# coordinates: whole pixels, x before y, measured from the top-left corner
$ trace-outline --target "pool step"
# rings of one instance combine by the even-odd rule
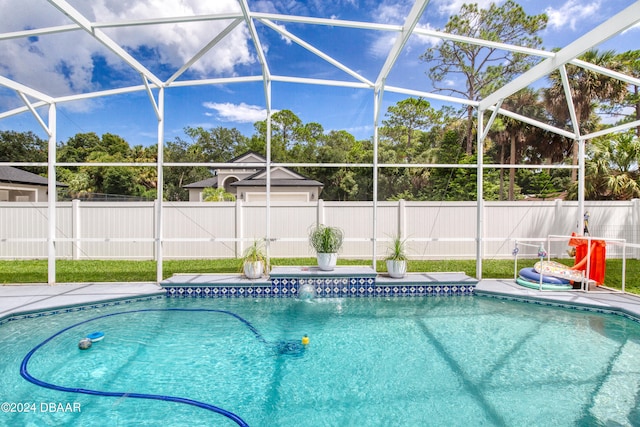
[[[312,286],[316,297],[357,297],[380,296],[386,297],[403,296],[452,295],[472,294],[478,281],[462,273],[409,273],[400,279],[394,279],[384,274],[378,274],[372,268],[363,266],[340,266],[331,271],[322,271],[315,267],[273,267],[269,276],[256,280],[250,280],[239,274],[234,275],[206,274],[182,274],[173,276],[160,283],[169,297],[297,297],[301,286]]]

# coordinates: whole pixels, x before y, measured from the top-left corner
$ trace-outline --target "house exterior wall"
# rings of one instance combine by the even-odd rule
[[[0,202],[27,202],[25,201],[34,202],[46,202],[48,199],[47,194],[48,194],[46,186],[40,186],[24,184],[8,183],[0,183]]]
[[[189,202],[201,202],[202,200],[202,195],[203,189],[198,188],[196,189],[190,188],[189,191]]]
[[[318,188],[302,187],[271,187],[271,201],[287,201],[310,202],[318,200]],[[266,192],[264,187],[240,187],[236,196],[239,200],[243,200],[247,202],[266,201]]]

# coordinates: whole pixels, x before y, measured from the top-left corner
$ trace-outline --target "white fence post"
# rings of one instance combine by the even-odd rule
[[[397,236],[401,239],[406,239],[406,202],[403,198],[398,201],[398,210],[397,215],[398,213],[397,224]]]
[[[635,198],[631,200],[632,206],[632,228],[631,239],[632,243],[636,244],[640,244],[640,199]],[[640,259],[640,249],[634,247],[633,256],[636,259]]]
[[[160,235],[158,234],[159,230],[159,202],[156,198],[153,203],[153,219],[154,223],[153,227],[154,233],[154,254],[153,258],[156,263],[159,259],[161,250],[160,245],[162,245],[162,241],[160,239]]]
[[[80,259],[80,254],[82,253],[81,240],[82,235],[81,224],[80,203],[81,203],[79,199],[73,199],[72,202],[71,226],[72,232],[72,259],[76,260]]]
[[[239,259],[242,255],[244,250],[244,243],[242,239],[244,235],[244,225],[243,204],[242,199],[238,198],[236,199],[235,214],[236,218],[235,223],[235,236],[236,240],[235,245],[235,257]]]
[[[317,204],[317,210],[316,215],[317,217],[316,224],[324,224],[325,214],[325,210],[324,203],[323,199],[318,199]]]

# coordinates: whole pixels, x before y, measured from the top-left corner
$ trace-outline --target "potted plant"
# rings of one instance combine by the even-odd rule
[[[389,247],[388,254],[385,259],[388,273],[391,278],[401,278],[405,276],[407,269],[407,258],[405,246],[407,240],[402,240],[398,235],[392,239],[391,245]]]
[[[329,271],[333,270],[337,262],[337,253],[341,248],[343,243],[344,235],[343,231],[339,228],[320,224],[311,229],[309,235],[309,242],[312,248],[316,251],[319,269],[325,271]]]
[[[253,244],[246,249],[243,255],[243,274],[249,279],[256,279],[262,277],[265,269],[266,261],[266,256],[259,240],[254,240]]]

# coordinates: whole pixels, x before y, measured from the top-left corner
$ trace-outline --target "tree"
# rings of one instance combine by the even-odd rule
[[[48,158],[48,143],[32,132],[0,131],[0,162],[46,162]],[[22,168],[33,173],[46,173],[46,168],[30,167]]]
[[[371,170],[366,168],[357,168],[342,167],[338,168],[323,168],[313,171],[313,178],[325,184],[322,197],[328,200],[370,200],[372,195]],[[372,161],[372,144],[368,141],[356,140],[354,136],[343,130],[341,131],[331,131],[324,136],[322,144],[319,148],[318,163],[363,163]]]
[[[216,202],[231,201],[235,201],[236,197],[233,194],[226,192],[224,188],[213,188],[211,187],[203,189],[203,201],[208,202]]]
[[[517,174],[517,183],[521,188],[524,195],[532,195],[539,198],[545,199],[556,196],[558,195],[559,191],[556,185],[560,181],[554,178],[553,171],[550,172],[545,169],[537,171],[533,171],[530,169],[520,169]]]
[[[101,151],[103,151],[110,155],[115,156],[119,155],[124,158],[128,158],[130,156],[131,152],[130,146],[126,140],[120,136],[109,133],[104,133],[101,138],[100,145]]]
[[[499,50],[496,48],[464,43],[450,40],[444,40],[438,45],[429,49],[420,57],[423,61],[433,64],[428,73],[436,90],[460,95],[467,99],[475,101],[530,68],[536,59],[520,53]],[[548,17],[544,14],[531,16],[526,15],[522,7],[511,0],[507,0],[501,7],[494,3],[487,9],[480,9],[477,4],[466,4],[461,7],[459,14],[451,17],[445,26],[444,32],[496,42],[500,42],[537,49],[543,41],[536,34],[546,28]],[[473,154],[474,130],[473,122],[474,108],[469,105],[466,109],[467,119],[465,137],[467,154]],[[447,84],[450,79],[455,79],[455,85]]]
[[[533,143],[531,137],[537,134],[531,131],[532,126],[504,115],[499,122],[500,127],[496,138],[502,148],[501,152],[500,165],[505,162],[504,149],[508,144],[509,150],[508,160],[510,165],[515,165],[519,163],[527,143]],[[543,114],[544,110],[537,91],[529,88],[526,88],[504,100],[502,108],[526,117],[543,120]],[[509,173],[508,200],[515,200],[515,188],[516,168],[510,168]],[[503,172],[501,168],[500,173],[501,189]]]
[[[580,132],[585,133],[595,128],[597,118],[594,113],[598,103],[607,102],[621,102],[627,94],[627,86],[624,82],[588,69],[571,64],[567,64],[566,69],[574,108]],[[544,91],[544,100],[546,107],[558,121],[568,126],[571,119],[560,72],[555,71],[550,74],[551,86]],[[615,70],[620,68],[613,51],[606,51],[601,53],[596,50],[590,50],[579,58],[585,61],[597,65]],[[578,143],[574,141],[573,148],[572,165],[578,165]],[[572,172],[572,181],[576,181],[578,172],[575,168]]]
[[[416,154],[416,149],[415,145],[420,141],[421,133],[426,131],[439,123],[440,117],[439,112],[432,108],[429,102],[422,98],[407,98],[388,108],[386,115],[387,119],[383,121],[383,126],[380,130],[381,135],[390,139],[391,143],[398,147],[400,156],[408,161]]]
[[[246,137],[241,132],[235,128],[229,129],[230,128],[217,127],[207,131],[200,127],[185,127],[184,133],[192,139],[191,150],[198,153],[201,162],[222,162],[227,161],[232,158],[237,154],[237,147],[245,145],[246,141]]]
[[[638,161],[640,157],[640,139],[635,135],[633,129],[626,132],[610,135],[595,139],[588,145],[588,159],[586,163],[585,197],[594,200],[629,200],[640,196]],[[573,185],[570,191],[570,197],[577,198],[577,185]]]
[[[640,120],[640,87],[637,85],[631,85],[630,89],[627,94],[625,100],[620,104],[611,106],[610,111],[616,112],[619,114],[625,115],[624,111],[630,106],[632,113],[626,116],[623,121],[635,121]],[[632,76],[636,78],[640,78],[640,50],[636,50],[634,51],[629,51],[618,55],[616,59],[620,65],[623,72],[628,75]],[[640,137],[640,125],[636,127],[636,136]]]
[[[205,167],[177,166],[173,166],[164,168],[164,199],[174,201],[188,200],[188,190],[184,188],[184,185],[202,180],[211,177],[211,172]],[[164,151],[164,158],[165,162],[174,163],[200,163],[204,162],[201,150],[196,149],[187,142],[177,136],[174,141],[170,141],[166,143]]]
[[[81,163],[86,162],[88,157],[93,153],[98,152],[106,152],[102,146],[100,138],[97,134],[93,132],[87,133],[79,133],[68,139],[66,143],[62,143],[58,145],[57,152],[58,162],[74,163]]]

